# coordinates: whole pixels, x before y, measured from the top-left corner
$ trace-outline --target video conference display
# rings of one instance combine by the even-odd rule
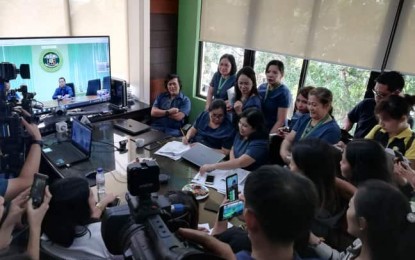
[[[59,84],[59,78],[64,77],[67,83],[73,83],[76,97],[86,96],[88,88],[88,82],[92,80],[96,88],[97,84],[100,89],[110,89],[110,45],[109,36],[89,36],[85,37],[65,37],[21,38],[0,38],[0,62],[9,62],[15,64],[17,68],[22,64],[29,64],[31,77],[30,79],[23,79],[19,76],[14,80],[9,81],[12,89],[17,89],[22,84],[28,85],[28,92],[36,92],[35,100],[42,102],[52,100],[52,96]]]

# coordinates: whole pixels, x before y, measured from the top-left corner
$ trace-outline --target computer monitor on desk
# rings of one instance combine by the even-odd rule
[[[120,112],[124,111],[127,106],[127,83],[125,80],[114,78],[112,77],[110,82],[110,105],[109,107],[115,112]]]

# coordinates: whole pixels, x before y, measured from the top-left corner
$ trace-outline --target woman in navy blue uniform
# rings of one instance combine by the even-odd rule
[[[166,92],[160,94],[155,101],[151,110],[152,122],[151,126],[153,128],[166,133],[173,136],[182,136],[180,129],[184,123],[185,117],[189,115],[191,107],[190,99],[181,92],[181,82],[179,76],[175,74],[169,74],[165,83]]]
[[[304,115],[297,121],[292,130],[285,138],[281,145],[280,152],[281,157],[287,164],[290,162],[291,152],[291,148],[294,143],[300,140],[310,138],[316,138],[321,139],[331,144],[336,144],[340,139],[340,128],[337,123],[331,115],[333,95],[331,91],[325,88],[319,87],[309,91],[308,102],[308,108],[310,113]]]
[[[214,75],[210,83],[207,95],[205,110],[208,110],[211,103],[213,99],[219,98],[227,101],[228,99],[227,90],[233,87],[235,84],[237,68],[234,56],[230,54],[225,54],[221,56],[219,61],[218,70]]]
[[[268,131],[267,131],[262,113],[257,108],[250,108],[241,113],[239,124],[239,131],[235,136],[233,145],[230,154],[230,160],[213,164],[205,164],[200,169],[201,174],[217,169],[224,170],[242,168],[251,171],[266,163],[268,159]]]
[[[258,87],[258,91],[260,96],[262,100],[262,110],[264,114],[266,125],[270,133],[278,133],[278,128],[279,128],[287,124],[287,118],[288,110],[290,106],[291,102],[291,95],[290,91],[287,86],[282,83],[282,79],[284,75],[284,65],[281,61],[277,60],[271,60],[266,67],[266,71],[267,82],[262,84]]]
[[[197,142],[201,143],[211,148],[216,149],[227,155],[232,147],[235,131],[231,122],[227,115],[226,104],[222,99],[215,99],[211,104],[208,111],[203,111],[197,118],[193,125],[182,139],[183,143],[186,144]]]
[[[257,86],[255,73],[252,68],[247,66],[238,71],[236,78],[237,87],[235,87],[235,97],[232,101],[233,113],[233,121],[236,122],[235,126],[239,120],[239,115],[245,110],[252,107],[256,108],[261,111],[261,102],[260,98],[258,94]]]

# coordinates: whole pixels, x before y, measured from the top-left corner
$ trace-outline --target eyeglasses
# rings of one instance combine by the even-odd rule
[[[381,98],[385,98],[389,96],[391,94],[387,93],[389,94],[379,92],[374,89],[372,90],[375,96],[376,97]]]
[[[221,119],[224,117],[224,114],[218,114],[212,113],[210,114],[212,118]]]

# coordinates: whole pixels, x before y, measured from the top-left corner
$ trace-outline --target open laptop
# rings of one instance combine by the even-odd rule
[[[71,138],[70,142],[63,142],[55,143],[42,149],[43,154],[48,158],[48,160],[58,167],[66,166],[82,161],[89,159],[91,151],[92,137],[92,129],[77,120],[73,120],[72,125]]]
[[[115,120],[114,121],[114,127],[119,129],[122,131],[127,133],[131,135],[137,135],[146,132],[150,130],[150,126],[137,121],[132,119],[117,119]]]
[[[215,150],[200,143],[197,143],[194,145],[182,155],[182,158],[200,167],[201,166],[205,164],[209,164],[216,163],[220,161],[225,158],[225,155]]]

